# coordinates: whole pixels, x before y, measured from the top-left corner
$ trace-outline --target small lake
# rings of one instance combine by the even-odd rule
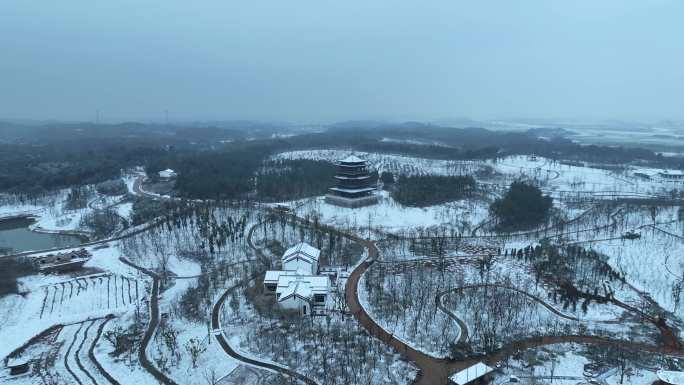
[[[4,255],[32,250],[39,250],[60,247],[64,247],[77,246],[85,241],[80,237],[71,235],[55,234],[47,234],[30,231],[28,227],[35,222],[29,218],[19,218],[0,221],[0,255]]]

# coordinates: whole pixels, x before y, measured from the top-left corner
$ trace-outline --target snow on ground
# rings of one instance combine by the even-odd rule
[[[311,213],[320,215],[321,222],[338,228],[345,229],[367,230],[369,225],[381,231],[390,233],[405,230],[443,226],[458,229],[463,232],[470,230],[472,226],[485,220],[488,216],[488,204],[480,201],[475,202],[463,200],[422,208],[404,206],[398,203],[385,191],[378,191],[381,198],[378,204],[354,209],[341,207],[326,203],[324,197],[319,197],[286,203],[292,207],[296,207],[296,212],[302,216]]]
[[[133,207],[133,203],[131,202],[126,202],[115,206],[113,208],[119,216],[120,216],[125,219],[130,219]]]
[[[510,156],[501,160],[487,162],[500,173],[508,176],[533,178],[543,182],[548,192],[557,192],[564,191],[568,192],[587,191],[596,194],[611,192],[628,193],[636,193],[644,195],[660,194],[672,188],[657,181],[646,181],[636,177],[629,173],[621,173],[600,168],[586,167],[567,164],[540,157],[535,159],[525,156]]]
[[[673,291],[681,283],[684,276],[684,264],[681,260],[681,256],[684,255],[684,239],[679,238],[675,234],[682,234],[682,223],[676,223],[668,225],[658,225],[656,230],[647,226],[640,231],[641,238],[633,240],[615,239],[592,243],[591,247],[595,250],[608,256],[608,263],[624,275],[628,281],[638,289],[648,293],[666,310],[675,312],[678,317],[684,320],[684,306],[677,298]],[[668,234],[657,229],[665,230],[675,235]]]
[[[119,254],[117,248],[102,248],[98,249],[88,248],[93,254],[93,258],[84,265],[95,270],[92,274],[84,276],[77,282],[75,277],[69,275],[41,274],[21,278],[19,282],[22,295],[11,295],[0,298],[0,309],[13,309],[0,313],[0,341],[0,357],[3,357],[34,335],[57,323],[66,323],[79,322],[87,318],[103,316],[110,313],[119,313],[136,306],[135,287],[137,281],[139,298],[144,295],[147,283],[138,279],[136,271],[118,260]]]
[[[653,359],[652,355],[647,354],[643,363],[637,356],[636,362],[628,361],[624,373],[618,368],[604,362],[600,359],[591,359],[590,346],[567,343],[546,346],[538,349],[528,349],[501,363],[501,368],[494,372],[494,379],[492,385],[511,384],[511,377],[516,377],[520,383],[525,384],[533,383],[543,385],[568,385],[585,384],[592,380],[597,384],[612,385],[652,385],[657,379],[655,369],[643,364],[653,365]]]
[[[136,181],[139,177],[144,176],[144,171],[140,170],[138,170],[138,171],[126,174],[122,178],[127,187],[129,193],[134,194],[136,194],[136,190],[135,192],[134,187]]]
[[[121,383],[140,384],[138,385],[158,383],[144,368],[142,368],[137,360],[137,352],[133,352],[130,356],[125,353],[118,357],[113,357],[109,354],[115,350],[114,346],[105,338],[101,338],[98,344],[94,350],[95,357],[101,364],[105,370]],[[125,330],[129,328],[131,324],[136,323],[133,312],[116,317],[108,323],[103,330],[103,335],[116,329]],[[147,317],[146,312],[143,311],[141,317]],[[146,320],[145,323],[139,327],[146,326]]]
[[[379,172],[388,171],[396,175],[459,175],[472,173],[483,169],[483,163],[474,161],[461,161],[430,159],[407,156],[364,152],[360,151],[353,151],[354,156],[355,155],[363,159],[367,160],[372,167]],[[272,159],[300,159],[323,160],[332,162],[345,158],[353,152],[351,151],[341,150],[305,150],[303,151],[294,151],[277,154]]]
[[[40,205],[24,204],[12,204],[4,205],[0,206],[0,218],[14,217],[20,215],[38,215],[45,211],[45,207]]]

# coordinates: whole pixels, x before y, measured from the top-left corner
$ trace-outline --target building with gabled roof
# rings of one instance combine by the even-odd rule
[[[377,203],[379,198],[374,192],[377,188],[376,184],[371,175],[366,161],[354,155],[350,155],[336,163],[337,167],[337,171],[335,176],[336,186],[329,188],[330,192],[326,197],[326,202],[335,205],[352,208],[370,205]]]
[[[456,373],[449,378],[451,382],[457,385],[488,383],[487,378],[490,373],[495,370],[481,362],[478,363],[462,370]]]
[[[309,315],[324,314],[327,308],[327,304],[330,290],[330,280],[328,276],[312,276],[290,275],[284,275],[280,277],[276,291],[276,297],[278,305],[285,310],[296,310],[303,315]]]
[[[281,259],[282,265],[282,270],[289,271],[296,271],[305,274],[318,274],[318,264],[321,251],[305,242],[302,242],[286,250]]]
[[[303,315],[312,315],[325,314],[327,307],[331,290],[331,281],[328,275],[317,275],[320,251],[307,243],[302,242],[286,250],[281,259],[282,265],[282,270],[271,270],[266,272],[264,279],[264,289],[266,293],[275,294],[277,303],[283,310],[296,310]]]
[[[162,179],[168,179],[166,180],[172,179],[177,177],[177,173],[174,170],[170,169],[166,169],[158,172],[158,176]]]

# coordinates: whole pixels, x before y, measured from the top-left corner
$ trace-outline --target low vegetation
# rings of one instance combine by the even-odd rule
[[[105,181],[96,185],[96,189],[98,193],[111,196],[116,196],[125,194],[128,190],[127,187],[122,179],[114,179],[112,180]]]
[[[19,292],[18,279],[31,274],[35,271],[35,267],[27,260],[23,258],[0,258],[0,297],[10,294],[18,294]]]
[[[471,176],[441,176],[430,175],[426,176],[414,176],[404,177],[399,180],[392,195],[395,200],[400,203],[407,206],[422,207],[458,200],[471,195],[475,190],[476,186],[475,179]]]
[[[548,219],[550,211],[553,205],[552,198],[543,195],[541,190],[537,187],[523,182],[513,182],[504,196],[494,201],[490,207],[491,213],[496,217],[498,225],[502,229],[517,229],[533,227],[545,222]]]
[[[333,164],[324,161],[304,160],[278,160],[266,162],[257,176],[257,195],[260,200],[269,201],[280,201],[300,199],[307,197],[323,195],[334,182],[335,168]]]

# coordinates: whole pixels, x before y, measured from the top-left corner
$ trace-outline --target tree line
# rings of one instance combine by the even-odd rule
[[[408,176],[400,178],[393,188],[392,197],[398,202],[406,206],[423,207],[458,200],[472,195],[476,189],[476,184],[475,179],[471,176],[447,176],[423,175],[421,176]]]

